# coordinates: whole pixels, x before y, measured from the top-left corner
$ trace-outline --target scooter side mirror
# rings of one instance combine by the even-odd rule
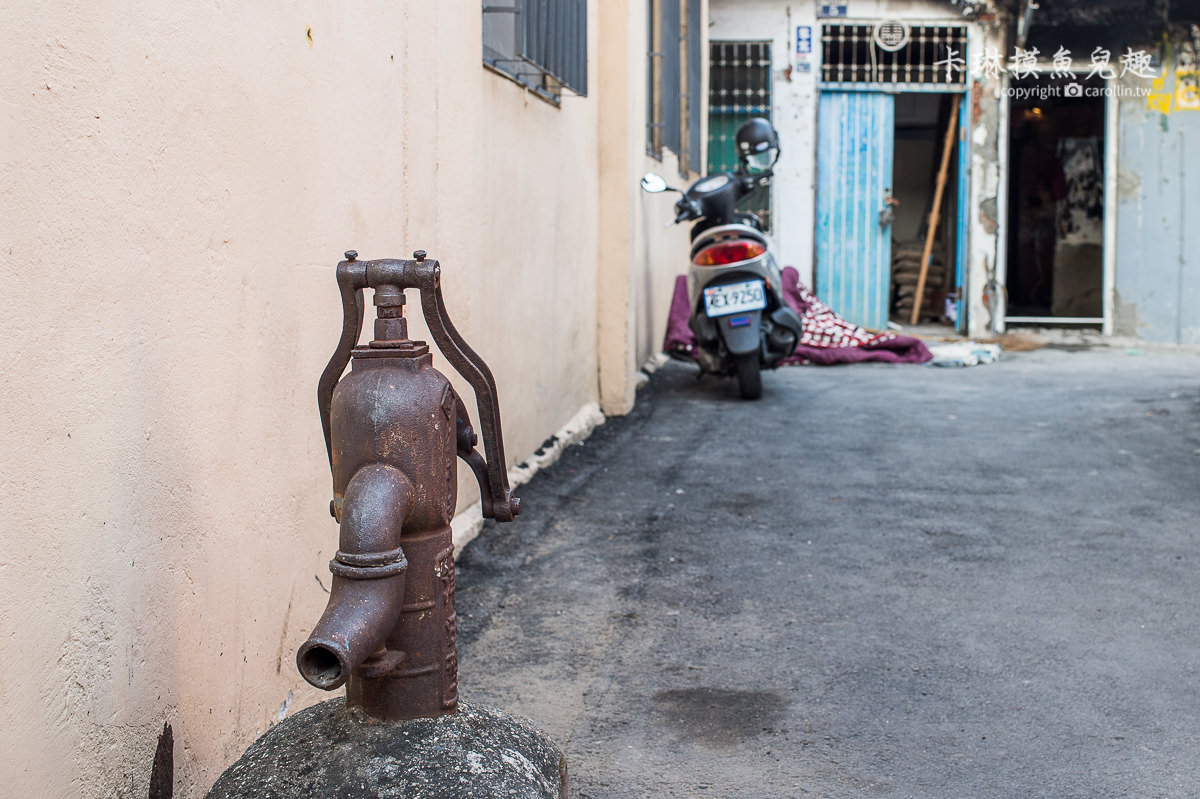
[[[641,180],[640,184],[643,191],[650,193],[661,193],[669,188],[664,178],[657,174],[651,172],[645,174]]]

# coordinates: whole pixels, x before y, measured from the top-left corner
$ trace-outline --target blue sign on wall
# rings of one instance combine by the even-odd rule
[[[847,4],[821,4],[819,16],[824,17],[848,17]]]
[[[812,26],[803,25],[796,28],[796,33],[795,54],[799,56],[802,55],[807,55],[812,53]]]

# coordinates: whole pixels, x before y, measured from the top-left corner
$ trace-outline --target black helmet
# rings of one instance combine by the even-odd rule
[[[738,129],[735,138],[739,158],[747,168],[769,169],[778,158],[779,148],[777,133],[769,121],[760,117],[749,120]]]

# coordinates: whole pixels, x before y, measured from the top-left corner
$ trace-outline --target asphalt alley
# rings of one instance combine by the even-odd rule
[[[1200,795],[1200,590],[1200,359],[1194,350],[1153,352],[1041,350],[970,369],[880,365],[785,368],[766,375],[762,401],[739,401],[734,382],[696,381],[692,368],[670,363],[642,390],[632,415],[611,420],[519,491],[526,511],[513,525],[488,525],[459,561],[460,680],[463,697],[531,717],[567,750],[572,797],[943,797],[950,799],[1005,797],[1183,797]]]

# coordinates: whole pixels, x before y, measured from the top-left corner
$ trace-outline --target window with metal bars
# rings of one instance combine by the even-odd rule
[[[701,166],[701,103],[699,98],[702,65],[700,0],[648,0],[647,107],[647,153],[661,160],[664,147],[679,154],[681,171],[699,172]]]
[[[739,168],[735,138],[738,128],[751,118],[760,117],[770,120],[772,115],[771,42],[743,42],[715,41],[710,43],[708,173],[728,172]],[[770,187],[759,187],[739,201],[738,209],[757,213],[766,229],[771,230]]]
[[[893,85],[902,84],[961,88],[966,82],[967,32],[966,26],[914,24],[887,21],[875,23],[827,23],[822,26],[822,51],[821,78],[824,83],[877,83]]]
[[[485,64],[505,74],[550,101],[558,103],[564,88],[582,96],[587,94],[587,0],[509,0],[508,4],[500,4],[494,0],[483,0],[482,8],[483,58]]]

